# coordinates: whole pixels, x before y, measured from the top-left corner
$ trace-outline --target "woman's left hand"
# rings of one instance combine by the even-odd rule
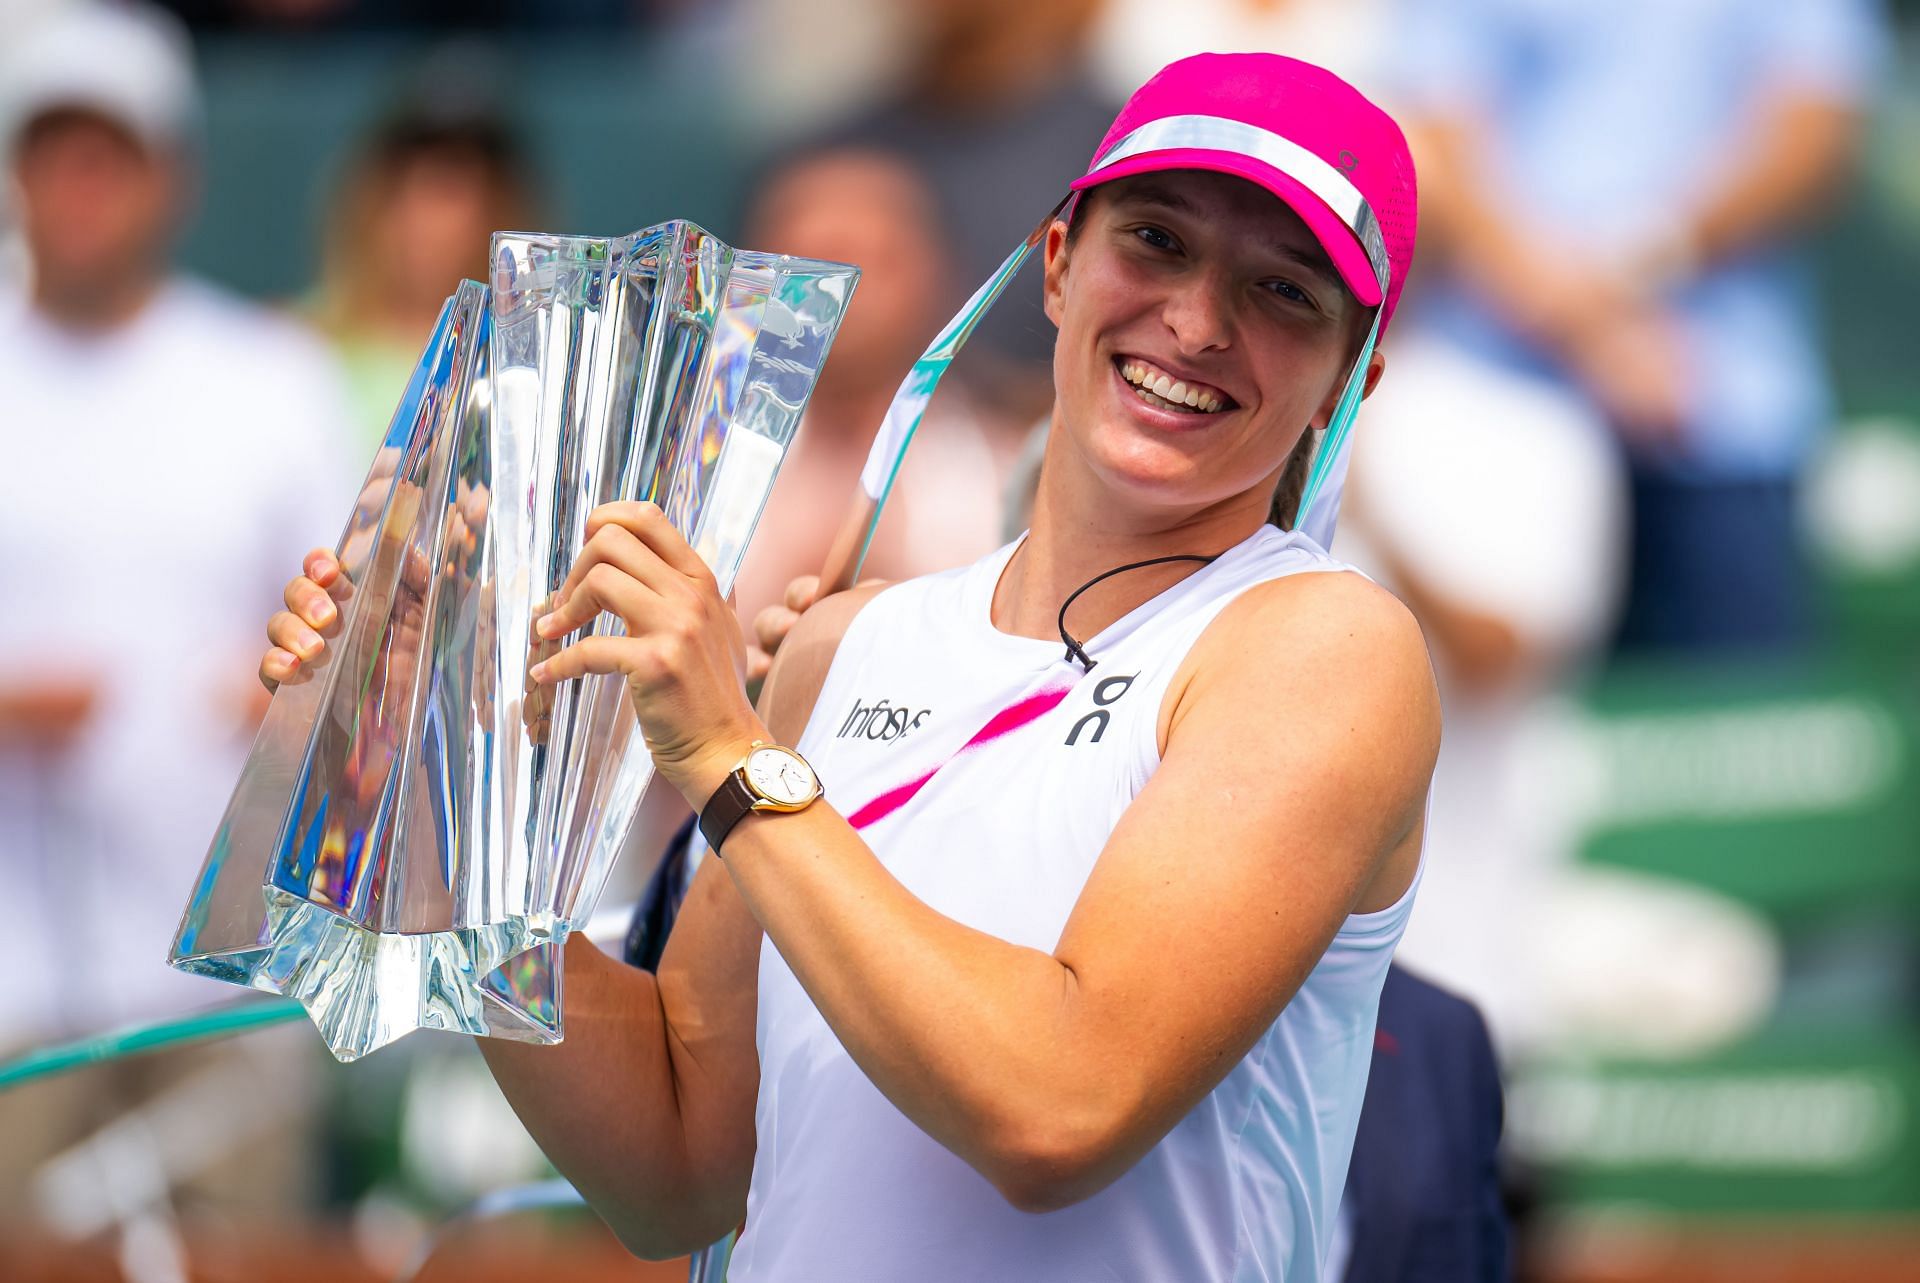
[[[549,613],[534,622],[535,641],[550,641],[572,633],[606,610],[625,622],[626,635],[584,637],[531,667],[530,678],[541,686],[589,674],[623,673],[642,731],[657,768],[699,810],[756,739],[771,738],[748,702],[743,683],[747,652],[734,610],[724,600],[708,567],[654,503],[622,502],[600,506],[589,515],[585,544]]]

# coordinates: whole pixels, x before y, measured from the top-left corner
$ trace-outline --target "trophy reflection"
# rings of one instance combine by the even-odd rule
[[[344,530],[335,595],[341,625],[309,680],[277,691],[186,907],[170,960],[174,967],[301,1000],[336,1057],[350,1061],[418,1027],[552,1043],[561,1037],[561,942],[591,914],[653,769],[619,675],[593,676],[531,693],[525,672],[541,656],[531,626],[579,553],[589,511],[622,498],[657,502],[727,587],[732,581],[858,277],[850,266],[733,249],[692,224],[674,221],[613,240],[501,232],[493,239],[491,288],[466,281],[445,306]],[[585,632],[616,632],[622,625],[605,615]]]

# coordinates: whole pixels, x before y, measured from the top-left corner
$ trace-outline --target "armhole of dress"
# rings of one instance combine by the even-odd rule
[[[909,580],[885,586],[859,608],[840,637],[796,747],[804,754],[818,751],[820,747],[815,741],[816,724],[823,710],[837,706],[842,688],[857,683],[855,670],[864,667],[867,653],[859,648],[869,645],[865,630],[880,627],[881,603],[899,599],[902,591],[916,581]],[[859,659],[848,662],[853,652],[850,646],[859,652]]]
[[[1397,940],[1409,917],[1425,871],[1425,843],[1417,861],[1415,874],[1402,894],[1394,903],[1382,909],[1364,913],[1353,913],[1348,915],[1336,933],[1336,938],[1354,942],[1364,942],[1387,938]]]

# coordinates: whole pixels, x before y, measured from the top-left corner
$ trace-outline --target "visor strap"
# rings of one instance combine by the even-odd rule
[[[902,381],[877,432],[860,477],[861,495],[855,498],[873,506],[851,568],[856,577],[866,557],[874,529],[914,435],[924,417],[929,402],[941,379],[984,315],[990,309],[1073,195],[1069,193],[1041,219],[941,330]]]
[[[1364,393],[1368,367],[1378,339],[1381,309],[1376,308],[1369,332],[1358,355],[1314,459],[1302,495],[1294,528],[1315,541],[1323,550],[1331,547],[1350,460],[1351,431]]]

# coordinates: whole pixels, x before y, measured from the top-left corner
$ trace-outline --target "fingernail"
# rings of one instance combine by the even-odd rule
[[[309,630],[303,630],[295,636],[303,652],[311,653],[319,649],[323,644],[322,639],[315,633]]]
[[[309,610],[313,623],[324,624],[330,621],[335,613],[330,600],[323,598],[316,601]]]
[[[548,665],[544,661],[533,666],[529,671],[529,677],[536,683],[546,681]]]
[[[550,612],[539,617],[535,622],[536,631],[543,633],[545,632],[549,623],[554,617],[554,613]]]

